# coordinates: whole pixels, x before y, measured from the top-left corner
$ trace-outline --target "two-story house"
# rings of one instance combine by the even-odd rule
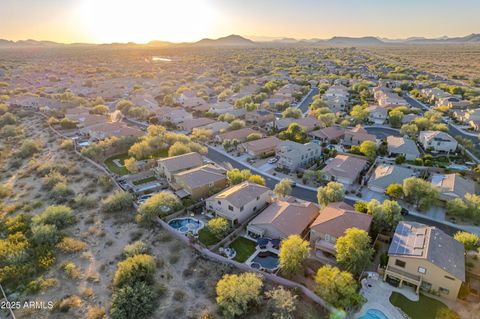
[[[415,222],[402,221],[397,225],[396,230],[388,251],[389,260],[384,273],[384,279],[401,287],[405,284],[408,284],[415,287],[417,294],[421,290],[429,292],[438,292],[440,295],[449,299],[456,300],[462,283],[465,281],[465,267],[464,246],[438,228]]]
[[[264,186],[247,181],[230,187],[217,194],[210,197],[206,200],[206,206],[207,210],[212,212],[217,216],[222,217],[230,221],[233,225],[244,222],[267,206],[271,199],[271,190]]]
[[[419,141],[425,150],[431,149],[435,152],[443,152],[448,153],[457,151],[458,142],[453,137],[448,134],[444,132],[438,131],[422,131],[419,135]]]
[[[298,143],[291,141],[284,141],[278,145],[276,149],[276,154],[279,158],[277,165],[279,168],[284,169],[291,171],[295,171],[298,167],[304,167],[309,164],[320,158],[321,154],[321,146],[317,144],[312,142],[304,144]]]
[[[202,156],[198,153],[194,152],[189,153],[180,155],[166,158],[159,159],[157,163],[156,171],[157,175],[166,177],[169,183],[170,182],[174,181],[174,174],[186,170],[201,166],[204,164]]]
[[[177,173],[174,176],[175,183],[178,189],[188,196],[195,200],[207,197],[213,191],[219,191],[227,186],[226,170],[224,168],[211,164],[208,164]]]

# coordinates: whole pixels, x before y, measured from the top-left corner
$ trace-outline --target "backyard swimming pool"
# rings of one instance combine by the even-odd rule
[[[271,271],[278,269],[279,265],[279,259],[278,255],[270,251],[261,251],[257,253],[257,254],[251,261],[250,265],[252,268],[259,269],[260,267]]]
[[[388,317],[381,311],[377,309],[368,309],[364,315],[359,318],[360,319],[388,319]]]
[[[184,234],[191,232],[191,233],[196,234],[197,234],[200,229],[204,227],[204,223],[200,220],[188,217],[186,218],[177,218],[173,219],[167,223],[171,226],[171,227]]]

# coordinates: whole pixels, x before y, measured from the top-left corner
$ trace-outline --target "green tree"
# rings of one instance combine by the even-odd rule
[[[419,130],[416,124],[412,123],[413,124],[405,124],[401,126],[400,133],[401,135],[405,136],[405,135],[413,139],[416,138],[417,135]]]
[[[138,212],[136,216],[136,221],[142,225],[147,226],[151,226],[155,222],[156,218],[168,215],[176,211],[182,207],[182,203],[180,201],[177,196],[172,193],[168,192],[161,192],[156,194],[148,199],[138,208]]]
[[[335,114],[331,113],[327,113],[325,114],[319,114],[317,118],[323,127],[329,127],[334,125],[337,119]]]
[[[229,182],[231,185],[235,185],[247,180],[252,176],[250,170],[246,169],[240,171],[239,169],[233,169],[227,172],[227,178]]]
[[[44,224],[55,225],[58,229],[62,229],[74,223],[75,219],[71,208],[67,206],[61,205],[57,205],[55,206],[50,206],[46,208],[43,212],[36,216],[32,218],[33,223],[37,225]]]
[[[245,127],[245,121],[239,119],[235,119],[230,123],[229,128],[231,130],[237,130]]]
[[[110,310],[110,317],[113,319],[143,319],[151,316],[157,306],[157,302],[158,294],[153,287],[143,282],[137,282],[132,285],[128,285],[115,290],[112,296],[112,300]]]
[[[262,135],[259,133],[252,133],[247,136],[247,141],[252,141],[257,140],[262,138]]]
[[[343,184],[336,182],[331,181],[327,185],[323,187],[319,187],[317,190],[317,199],[319,204],[322,208],[333,202],[339,202],[343,200],[345,196],[345,190]]]
[[[252,175],[248,178],[248,182],[249,181],[256,184],[264,186],[266,185],[265,179],[260,175]]]
[[[478,235],[464,231],[460,231],[456,233],[455,232],[454,239],[456,240],[464,245],[465,249],[466,252],[474,250],[478,248],[480,244],[480,238]]]
[[[366,231],[356,228],[350,228],[345,231],[344,236],[338,238],[336,242],[336,259],[338,264],[348,271],[358,276],[371,261],[374,252],[370,245],[371,239]]]
[[[401,199],[403,196],[403,188],[401,184],[394,183],[396,184],[390,184],[387,188],[385,192],[385,194],[394,199]]]
[[[279,137],[281,139],[285,140],[289,140],[300,143],[304,143],[307,139],[307,134],[303,128],[298,123],[294,122],[288,126],[287,130],[280,132]]]
[[[395,128],[400,128],[401,126],[404,115],[400,110],[394,109],[390,111],[388,115],[388,120],[391,126]]]
[[[370,113],[368,110],[360,105],[355,105],[352,109],[350,113],[350,115],[353,119],[354,118],[356,124],[360,124],[361,123],[366,119],[367,119]]]
[[[318,295],[334,306],[341,309],[351,308],[361,303],[362,297],[357,292],[358,285],[351,273],[345,271],[341,271],[337,267],[333,267],[329,265],[326,265],[318,269],[315,279],[316,286],[315,291]]]
[[[403,180],[403,189],[405,197],[408,201],[415,203],[419,209],[427,209],[437,201],[438,197],[438,190],[433,187],[430,183],[424,180],[415,177],[411,177]]]
[[[90,109],[90,113],[93,114],[99,114],[103,115],[109,113],[109,108],[106,106],[102,104],[99,104]]]
[[[303,240],[300,236],[296,235],[290,235],[289,237],[283,240],[280,247],[279,256],[280,268],[284,273],[293,275],[299,272],[303,267],[304,262],[310,255],[311,250],[308,242]]]
[[[257,275],[253,273],[244,273],[239,275],[233,274],[232,275],[226,274],[217,282],[216,289],[216,295],[217,293],[216,301],[225,317],[230,318],[246,314],[250,307],[258,303],[260,295],[261,289],[263,285],[261,278]]]
[[[289,107],[282,112],[282,117],[285,118],[293,118],[297,119],[302,117],[302,113],[300,109],[292,107]]]
[[[287,178],[284,178],[278,182],[275,186],[273,191],[276,196],[280,198],[284,198],[289,195],[291,194],[292,188],[292,182],[291,180]]]
[[[114,283],[113,281],[115,287],[132,286],[136,283],[141,282],[148,284],[153,284],[154,280],[154,276],[156,269],[156,264],[155,260],[152,256],[144,254],[140,254],[128,258],[118,263],[118,268],[114,276]]]
[[[280,286],[280,287],[267,291],[265,295],[269,300],[269,304],[273,318],[278,319],[293,319],[295,311],[297,306],[298,300],[298,296]]]
[[[185,144],[181,142],[176,142],[172,145],[171,145],[168,151],[168,155],[169,157],[182,155],[187,153],[191,152],[191,149]]]
[[[362,142],[360,146],[360,152],[366,156],[370,161],[374,161],[377,155],[377,146],[375,142],[367,140],[367,141]]]
[[[218,218],[213,218],[208,221],[207,226],[208,230],[217,238],[219,239],[224,237],[228,232],[229,228],[229,224],[227,220],[225,218],[221,217],[216,217]]]

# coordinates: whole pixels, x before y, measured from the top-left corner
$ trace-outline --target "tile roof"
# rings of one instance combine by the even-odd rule
[[[211,197],[209,199],[220,200],[226,200],[234,206],[240,208],[249,203],[255,199],[259,196],[267,192],[270,192],[270,189],[264,186],[256,184],[251,182],[246,181],[239,184],[234,185]]]

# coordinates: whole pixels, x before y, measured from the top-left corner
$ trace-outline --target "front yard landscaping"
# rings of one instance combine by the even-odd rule
[[[243,237],[239,237],[231,243],[230,246],[232,248],[236,251],[236,256],[234,259],[239,262],[245,262],[255,251],[256,247],[256,243],[253,241]]]
[[[128,174],[128,170],[127,170],[124,165],[124,161],[130,157],[127,152],[122,154],[118,154],[110,157],[105,160],[104,162],[108,169],[109,170],[114,173],[121,176],[126,175]],[[119,160],[119,162],[123,165],[120,167],[113,161],[115,160]]]
[[[408,299],[401,294],[394,291],[390,297],[390,301],[394,306],[398,307],[409,316],[413,319],[433,319],[437,318],[437,313],[440,311],[449,311],[449,308],[444,304],[442,302],[432,298],[421,294],[419,296],[419,301],[415,302]]]

